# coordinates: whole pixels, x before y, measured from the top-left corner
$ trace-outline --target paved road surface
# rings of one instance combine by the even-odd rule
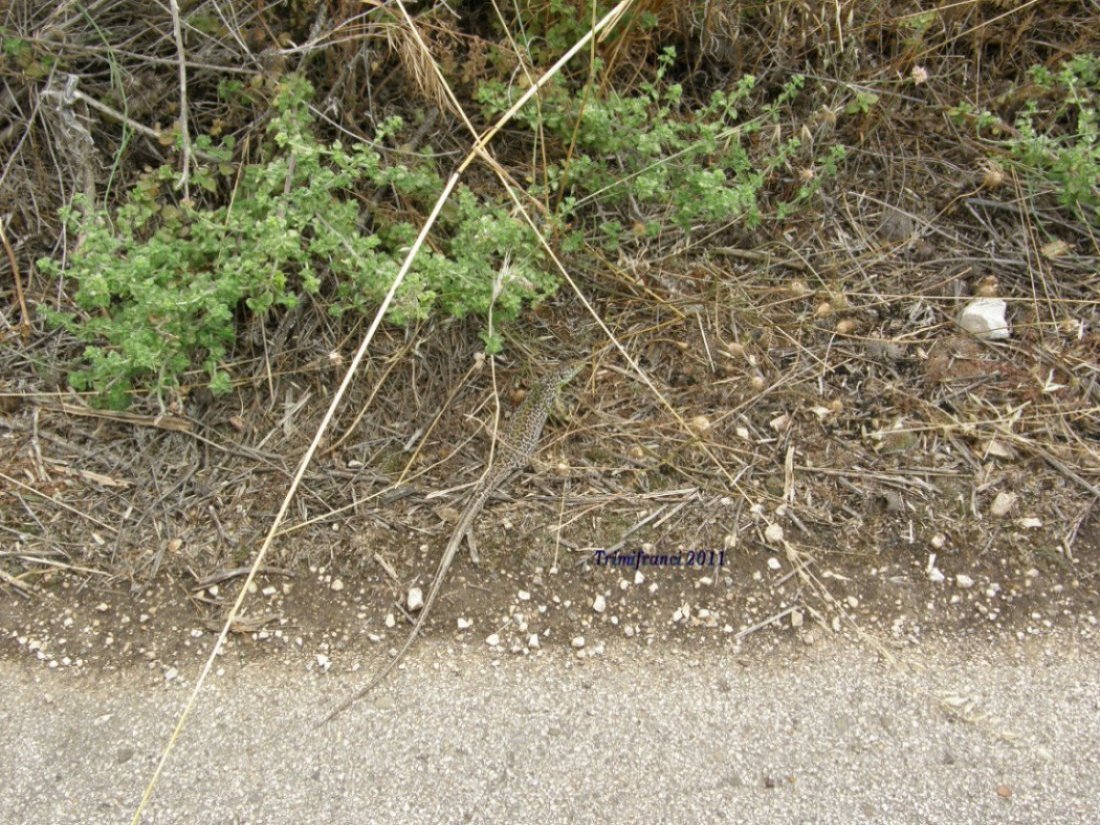
[[[903,659],[923,666],[917,673],[884,662],[864,647],[843,643],[781,646],[766,655],[638,649],[638,645],[611,646],[602,657],[581,661],[561,650],[523,659],[429,642],[374,696],[319,730],[312,727],[322,712],[366,677],[306,672],[305,664],[255,663],[214,679],[170,763],[145,822],[290,824],[399,823],[1069,823],[1100,823],[1100,642],[1065,631],[1024,647],[1011,641],[909,649]],[[0,823],[126,823],[186,694],[183,685],[140,671],[80,679],[26,663],[2,662],[0,718]]]

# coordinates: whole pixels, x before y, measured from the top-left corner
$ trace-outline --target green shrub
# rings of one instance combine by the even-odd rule
[[[778,95],[756,118],[741,119],[756,82],[753,76],[744,76],[730,92],[715,92],[705,105],[692,109],[684,104],[682,86],[665,80],[676,56],[673,49],[662,52],[654,81],[641,84],[639,94],[624,95],[612,90],[596,100],[568,90],[564,81],[548,83],[539,108],[529,107],[518,113],[516,120],[532,130],[542,128],[574,151],[548,165],[545,185],[533,186],[533,195],[560,199],[557,217],[564,224],[584,226],[587,207],[597,204],[602,215],[599,231],[604,248],[618,249],[633,208],[647,215],[646,235],[674,228],[684,232],[739,220],[751,228],[767,216],[760,202],[761,191],[802,149],[799,137],[776,140],[762,156],[752,156],[747,146],[750,136],[769,126],[775,130],[782,108],[797,95],[805,79],[795,74]],[[807,200],[832,173],[844,155],[844,148],[836,145],[820,160],[818,169],[795,189],[789,202],[777,201],[774,216],[784,219],[797,204]],[[514,92],[498,81],[481,84],[477,97],[491,116],[508,108]],[[619,210],[620,218],[607,218],[608,210]]]
[[[1015,164],[1029,181],[1053,188],[1059,203],[1078,218],[1100,227],[1100,129],[1097,122],[1097,107],[1100,102],[1100,58],[1093,55],[1078,55],[1066,61],[1054,72],[1043,66],[1032,67],[1028,73],[1032,86],[1029,99],[1015,117],[1013,127],[1009,127],[1004,120],[988,111],[977,112],[971,107],[962,104],[951,111],[958,119],[973,122],[980,133],[992,133],[996,145],[1002,148],[1008,161]]]
[[[192,171],[192,190],[203,203],[174,199],[179,171],[166,165],[143,176],[114,214],[79,202],[63,215],[83,241],[66,270],[78,311],[49,316],[85,343],[84,363],[69,376],[74,388],[93,391],[109,406],[127,406],[134,390],[171,391],[189,370],[202,369],[215,393],[230,389],[227,367],[241,320],[292,307],[305,296],[319,296],[332,314],[372,311],[381,303],[418,228],[356,198],[382,188],[394,191],[410,213],[427,214],[444,183],[431,162],[387,163],[371,145],[324,144],[318,141],[307,103],[313,91],[303,79],[289,75],[280,83],[258,161],[235,168],[231,140],[215,145],[207,135],[194,141],[204,161]],[[654,79],[629,96],[612,91],[598,98],[567,90],[564,80],[549,84],[540,106],[526,107],[517,122],[546,130],[574,149],[551,162],[530,194],[554,202],[547,230],[565,253],[578,252],[594,241],[611,251],[627,240],[741,221],[753,226],[766,217],[760,191],[788,165],[800,148],[798,137],[779,141],[779,111],[796,96],[804,80],[796,75],[758,117],[744,121],[740,115],[756,83],[751,76],[694,110],[683,104],[681,87],[665,79],[675,57],[671,50],[662,55]],[[404,323],[440,313],[448,317],[487,316],[505,322],[554,292],[558,285],[533,232],[500,191],[480,194],[459,186],[391,305],[389,321]],[[782,218],[812,194],[844,154],[837,146],[819,163],[819,172],[798,180],[790,173],[789,202],[778,201],[767,215]],[[501,84],[485,83],[478,96],[491,114],[507,107],[511,92]],[[775,136],[758,142],[766,148],[752,158],[745,139],[767,126]],[[383,124],[375,141],[384,141],[402,127],[396,118]],[[500,347],[500,337],[488,329],[483,335],[491,352]],[[60,278],[60,265],[44,259],[42,270]],[[241,96],[248,90],[226,84],[225,93]]]
[[[428,204],[443,185],[434,170],[400,165],[384,166],[378,153],[364,143],[349,151],[338,142],[326,145],[317,142],[307,104],[311,89],[303,79],[287,77],[276,97],[262,162],[246,165],[237,173],[231,163],[232,141],[216,146],[205,136],[196,141],[197,149],[217,159],[194,170],[192,183],[223,205],[172,204],[169,190],[180,174],[166,165],[143,177],[114,216],[79,202],[62,213],[73,231],[85,236],[65,275],[76,285],[72,296],[81,313],[52,313],[50,318],[86,343],[85,366],[69,376],[74,388],[96,391],[109,406],[124,407],[135,388],[150,388],[159,394],[179,384],[182,374],[197,364],[206,372],[215,393],[231,386],[223,365],[235,341],[240,311],[262,316],[276,307],[291,308],[305,295],[318,295],[326,275],[331,279],[331,313],[378,307],[417,231],[411,224],[366,214],[351,192],[358,186],[389,187],[415,203]],[[398,323],[427,317],[436,305],[451,316],[486,313],[491,305],[502,320],[516,316],[525,301],[537,301],[552,293],[557,283],[538,266],[540,254],[528,225],[462,188],[438,227],[433,251],[424,250],[391,307],[389,318]],[[505,255],[511,264],[493,305],[494,280]],[[62,275],[57,262],[43,259],[39,265],[47,274]],[[401,126],[397,120],[384,123],[378,141]],[[371,222],[370,232],[359,227],[364,220]]]

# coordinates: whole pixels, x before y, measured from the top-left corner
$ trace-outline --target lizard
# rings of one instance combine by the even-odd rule
[[[501,460],[492,467],[481,484],[471,497],[453,531],[434,576],[427,598],[408,636],[396,655],[380,669],[367,685],[342,702],[322,720],[322,724],[327,722],[367,694],[382,681],[400,662],[419,636],[438,596],[459,547],[489,499],[513,473],[524,468],[535,454],[544,425],[550,412],[557,404],[562,388],[578,374],[583,365],[571,363],[558,367],[535,385],[519,407],[500,443]]]

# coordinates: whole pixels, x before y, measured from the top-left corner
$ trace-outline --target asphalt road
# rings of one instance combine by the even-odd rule
[[[173,756],[144,821],[160,823],[519,823],[1097,823],[1100,816],[1100,643],[1068,630],[1042,640],[927,644],[904,651],[900,668],[856,643],[789,644],[750,655],[711,651],[639,650],[642,645],[611,645],[603,656],[582,660],[561,649],[525,658],[431,642],[415,650],[407,666],[371,697],[323,728],[314,726],[322,713],[366,678],[274,662],[255,662],[213,679]],[[26,662],[0,662],[4,692],[0,713],[0,823],[127,823],[186,695],[187,685],[141,670],[79,678]]]

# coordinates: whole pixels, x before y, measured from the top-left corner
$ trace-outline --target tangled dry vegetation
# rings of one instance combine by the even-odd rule
[[[502,203],[502,178],[517,183],[590,304],[689,426],[676,422],[613,350],[595,357],[545,455],[559,467],[543,486],[556,512],[563,497],[578,506],[561,533],[576,549],[614,545],[655,503],[667,509],[630,539],[759,552],[767,523],[784,523],[792,552],[863,571],[886,558],[952,554],[1057,570],[1074,559],[1100,493],[1100,328],[1097,223],[1086,180],[1082,210],[1065,207],[1057,180],[1037,178],[967,113],[988,111],[1007,124],[1051,95],[1026,72],[1099,52],[1100,10],[1083,2],[959,2],[924,12],[916,2],[638,2],[624,23],[564,71],[558,91],[579,116],[614,92],[625,98],[654,83],[665,49],[676,50],[665,75],[685,103],[664,113],[669,128],[750,73],[757,81],[740,104],[746,119],[771,111],[740,143],[753,168],[765,168],[749,212],[684,227],[669,199],[631,188],[612,201],[567,180],[586,139],[573,122],[555,127],[549,98],[503,131],[464,181],[480,204]],[[6,586],[31,594],[61,568],[96,582],[148,582],[159,570],[199,580],[249,559],[366,323],[363,311],[330,312],[338,287],[323,268],[313,292],[284,272],[298,299],[254,312],[243,298],[231,310],[234,337],[217,364],[232,386],[214,395],[198,362],[164,391],[135,392],[121,412],[68,385],[89,342],[50,315],[103,319],[112,305],[78,306],[67,273],[86,239],[57,215],[76,198],[114,210],[158,167],[192,168],[190,202],[224,207],[248,165],[268,161],[265,133],[279,84],[292,73],[309,79],[318,141],[371,145],[385,165],[443,176],[493,118],[487,84],[524,89],[594,16],[582,1],[409,3],[415,30],[390,1],[183,2],[179,39],[169,15],[134,2],[44,3],[13,0],[2,14],[4,49],[0,62],[0,224],[4,231],[0,390],[0,566]],[[506,415],[541,362],[587,355],[606,341],[576,292],[566,286],[492,329],[484,312],[428,313],[385,326],[321,456],[310,468],[273,564],[372,565],[363,536],[407,559],[426,534],[443,534],[432,493],[478,477],[497,406]],[[423,223],[428,203],[396,179],[347,188],[369,230]],[[1012,337],[983,342],[955,325],[958,309],[977,294],[1007,301]],[[235,138],[224,178],[203,189],[194,174],[206,161],[200,136]],[[179,175],[153,193],[160,210],[183,202]],[[584,156],[625,174],[629,149]],[[1064,110],[1040,125],[1055,136],[1078,127]],[[768,111],[796,74],[804,78],[797,95]],[[559,224],[553,210],[572,194],[581,203]],[[395,115],[404,125],[379,139],[379,128]],[[704,172],[719,161],[708,152],[692,158]],[[503,344],[502,355],[482,358],[486,340]],[[55,277],[35,263],[44,256],[60,263]],[[499,272],[509,255],[498,249],[487,263]],[[429,240],[442,261],[450,238]],[[185,53],[186,94],[181,96],[180,45]],[[827,168],[833,147],[845,149],[834,170]]]

